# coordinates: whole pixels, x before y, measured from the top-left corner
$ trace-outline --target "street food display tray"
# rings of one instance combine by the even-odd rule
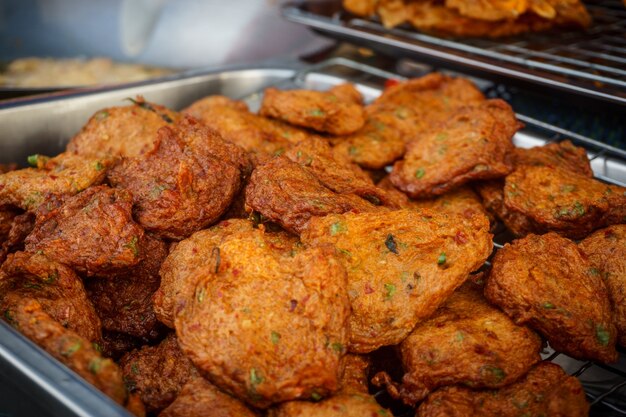
[[[23,99],[0,105],[0,163],[20,162],[25,164],[28,155],[36,153],[53,155],[62,151],[66,143],[97,110],[108,106],[124,105],[126,98],[142,95],[149,100],[178,110],[207,95],[218,94],[245,100],[253,111],[258,107],[264,88],[273,86],[284,89],[301,88],[322,90],[346,81],[353,82],[368,101],[375,99],[380,93],[386,81],[392,79],[403,80],[398,75],[341,58],[335,58],[319,64],[305,67],[296,65],[252,68],[229,67],[182,77],[164,82],[148,82],[133,86],[98,90],[91,92],[77,92]],[[0,390],[0,404],[6,404],[8,399],[1,396],[11,394],[15,403],[28,401],[47,415],[55,416],[128,417],[129,413],[0,319],[0,382],[5,388]],[[622,351],[618,363],[609,365],[575,360],[546,348],[542,356],[561,365],[567,372],[580,378],[590,403],[592,416],[626,416],[626,354]],[[527,126],[514,136],[516,146],[531,147],[564,139],[586,148],[596,177],[603,181],[626,186],[626,151],[603,144],[601,138],[588,138],[519,114],[517,115]],[[496,250],[505,243],[506,237],[496,236],[495,243]]]

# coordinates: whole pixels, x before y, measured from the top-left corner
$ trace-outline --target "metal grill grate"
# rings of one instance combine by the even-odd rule
[[[619,363],[613,366],[585,361],[579,361],[547,348],[542,355],[543,359],[558,363],[568,372],[581,380],[591,407],[591,416],[626,416],[626,352],[621,352]],[[518,118],[527,125],[518,135],[517,145],[540,145],[553,141],[568,139],[577,145],[587,149],[596,178],[617,185],[626,186],[626,151],[606,145],[597,140],[579,135],[517,113]],[[283,89],[305,88],[310,89],[325,89],[330,84],[335,84],[341,81],[349,81],[372,89],[365,91],[366,99],[373,99],[382,89],[385,80],[390,79],[404,80],[405,78],[389,72],[342,58],[334,58],[300,71],[290,78],[274,86]],[[243,98],[253,111],[258,108],[262,95],[262,90]],[[494,241],[495,250],[502,248],[503,244],[512,240],[511,234],[505,233],[495,234]],[[415,414],[400,406],[400,416]],[[375,395],[378,399],[387,395],[382,391],[378,391]],[[524,135],[534,138],[534,142],[530,142]],[[324,73],[332,76],[324,78]]]
[[[343,38],[393,54],[405,53],[480,72],[494,74],[528,82],[556,88],[564,91],[626,105],[626,7],[618,0],[589,0],[585,3],[594,20],[592,26],[586,31],[558,30],[542,33],[529,33],[521,36],[498,39],[446,39],[417,32],[407,24],[391,29],[385,29],[377,18],[367,20],[355,17],[342,10],[340,0],[304,1],[284,5],[283,14],[289,20],[304,24],[333,36]]]

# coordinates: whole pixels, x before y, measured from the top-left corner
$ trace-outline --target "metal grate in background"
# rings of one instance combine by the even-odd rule
[[[341,8],[341,0],[304,0],[297,2],[289,3],[283,7],[283,15],[289,20],[306,25],[332,36],[344,39],[395,55],[408,54],[451,64],[457,67],[501,76],[550,87],[567,92],[626,105],[626,8],[620,0],[587,0],[585,4],[593,18],[593,23],[587,31],[557,29],[542,33],[529,33],[518,36],[496,39],[458,38],[444,38],[420,33],[407,24],[391,29],[386,29],[377,18],[365,19],[352,16]]]
[[[542,353],[542,358],[559,364],[570,374],[580,379],[591,407],[591,417],[614,417],[626,415],[626,352],[620,350],[620,359],[618,363],[609,365],[587,361],[579,361],[547,348]],[[586,137],[551,125],[518,113],[517,117],[525,123],[526,127],[513,138],[516,145],[524,147],[542,145],[550,142],[568,139],[578,146],[586,148],[596,178],[606,182],[626,187],[626,151],[606,145],[598,140]],[[276,84],[275,87],[283,89],[303,88],[308,89],[326,89],[329,83],[336,83],[342,80],[357,83],[368,102],[379,94],[385,81],[389,79],[406,79],[396,74],[343,58],[334,58],[300,71],[291,78]],[[509,233],[495,233],[494,240],[494,252],[513,239]],[[253,111],[257,109],[262,98],[262,90],[243,98]],[[396,402],[393,406],[397,407],[399,417],[412,416],[414,412]],[[374,389],[376,398],[389,404],[390,399],[384,390]],[[332,75],[328,79],[324,78],[324,74]]]

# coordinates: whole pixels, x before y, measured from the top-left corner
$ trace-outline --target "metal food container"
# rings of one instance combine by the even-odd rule
[[[18,162],[25,166],[27,156],[34,153],[53,155],[62,151],[69,140],[96,111],[104,107],[124,105],[126,98],[143,95],[146,100],[162,104],[174,109],[180,109],[207,95],[218,94],[245,100],[254,111],[258,107],[263,89],[270,86],[286,89],[296,88],[325,89],[348,80],[355,83],[368,102],[380,93],[386,79],[403,79],[397,75],[340,58],[336,58],[313,66],[290,65],[252,68],[226,67],[207,72],[188,75],[162,82],[147,82],[128,87],[79,92],[18,100],[0,105],[0,163]],[[0,319],[0,408],[12,403],[15,409],[6,410],[0,409],[0,414],[13,415],[27,403],[33,414],[61,416],[130,416],[127,412],[81,378],[24,337]],[[621,390],[626,384],[626,355],[622,354],[618,363],[611,366],[576,360],[547,350],[543,355],[544,359],[560,363],[568,373],[579,376],[592,406],[591,416],[617,416],[626,414],[626,394]],[[531,147],[566,138],[587,149],[595,175],[599,179],[616,184],[626,185],[626,151],[611,147],[591,138],[584,137],[518,114],[518,118],[526,124],[526,128],[516,134],[513,141],[519,147]],[[505,239],[496,235],[495,246],[500,248]]]

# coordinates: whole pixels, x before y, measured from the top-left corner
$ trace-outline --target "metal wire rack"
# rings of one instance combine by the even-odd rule
[[[445,38],[419,33],[407,24],[387,30],[376,17],[368,20],[350,15],[341,8],[341,0],[302,0],[286,4],[282,10],[286,19],[303,24],[334,37],[345,39],[394,55],[411,55],[483,74],[488,73],[531,84],[550,87],[562,91],[615,103],[626,104],[626,9],[620,0],[589,0],[584,3],[595,21],[587,31],[558,30],[499,39]]]
[[[620,361],[615,365],[611,365],[575,360],[561,353],[555,352],[548,347],[542,354],[543,359],[559,363],[567,372],[581,380],[591,406],[591,416],[626,416],[626,352],[621,352]],[[577,134],[520,114],[516,116],[527,125],[514,140],[519,146],[540,145],[555,141],[567,139],[586,149],[597,179],[617,185],[626,186],[626,151],[606,145],[600,141]],[[274,86],[283,89],[293,89],[297,88],[316,89],[326,88],[330,84],[335,84],[343,80],[358,84],[369,100],[375,98],[380,92],[385,81],[389,79],[404,80],[396,74],[343,58],[334,58],[306,68],[296,73],[293,77]],[[243,98],[252,109],[256,109],[262,97],[262,90]],[[495,236],[494,245],[496,251],[512,239],[510,234],[502,233]],[[400,416],[414,415],[413,411],[396,404]],[[379,390],[374,394],[378,400],[386,396],[385,392]],[[534,142],[530,141],[530,137],[534,138]],[[388,396],[384,401],[390,401]]]

